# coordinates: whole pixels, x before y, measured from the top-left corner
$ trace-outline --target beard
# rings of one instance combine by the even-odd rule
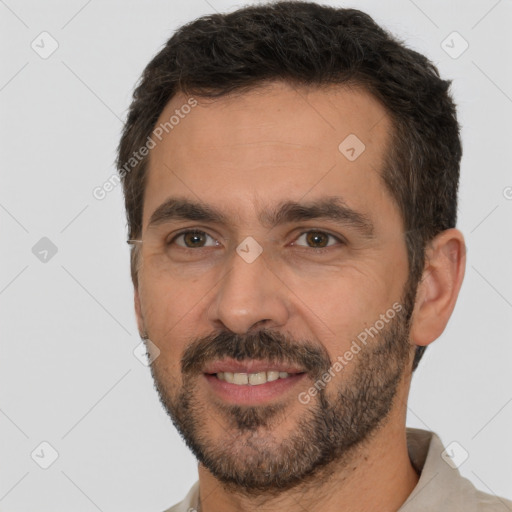
[[[247,496],[274,495],[297,486],[330,478],[333,464],[345,468],[350,462],[352,455],[384,425],[393,406],[398,387],[410,358],[409,328],[414,299],[414,291],[410,288],[402,303],[402,309],[354,357],[337,375],[323,388],[305,405],[293,408],[298,417],[288,435],[277,437],[278,427],[292,415],[290,402],[239,406],[216,401],[208,403],[198,396],[196,385],[206,363],[229,357],[240,361],[252,359],[295,364],[305,371],[313,386],[334,365],[324,348],[308,340],[300,342],[279,332],[263,329],[242,336],[227,331],[196,339],[188,346],[181,359],[181,385],[169,375],[159,359],[152,362],[151,371],[160,400],[178,431],[195,456],[227,489]],[[214,437],[211,427],[216,422],[221,433]]]

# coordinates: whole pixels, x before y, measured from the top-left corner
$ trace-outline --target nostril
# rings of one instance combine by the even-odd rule
[[[270,319],[262,319],[264,320],[260,320],[254,323],[249,330],[249,332],[252,330],[258,330],[265,325],[261,325],[270,322]]]

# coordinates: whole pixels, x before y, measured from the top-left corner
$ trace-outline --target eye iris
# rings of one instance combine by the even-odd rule
[[[328,240],[328,236],[324,233],[313,231],[308,233],[306,237],[307,239],[308,244],[317,247],[323,247],[327,246]]]
[[[195,247],[202,246],[205,242],[205,237],[203,233],[197,232],[188,232],[183,235],[184,241],[186,246],[191,247]]]

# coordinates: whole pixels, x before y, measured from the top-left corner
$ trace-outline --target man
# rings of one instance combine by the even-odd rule
[[[199,463],[199,481],[172,511],[291,510],[324,511],[512,510],[512,503],[478,491],[440,456],[444,448],[435,433],[405,427],[407,397],[412,375],[426,347],[442,333],[453,310],[464,275],[464,237],[455,227],[461,146],[455,108],[445,82],[426,58],[402,46],[361,11],[329,8],[310,3],[280,2],[202,18],[181,28],[147,67],[137,88],[119,148],[118,164],[123,182],[132,251],[132,275],[138,327],[149,351],[160,350],[150,366],[161,401]]]

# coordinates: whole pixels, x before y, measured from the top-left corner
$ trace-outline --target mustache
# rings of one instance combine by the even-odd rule
[[[187,347],[181,359],[182,374],[202,373],[205,365],[210,362],[225,358],[230,358],[240,361],[249,359],[291,364],[299,366],[304,371],[315,376],[324,374],[331,366],[329,355],[325,349],[308,341],[297,342],[281,333],[265,329],[240,335],[229,331],[223,331],[219,333],[214,333],[196,340]]]

